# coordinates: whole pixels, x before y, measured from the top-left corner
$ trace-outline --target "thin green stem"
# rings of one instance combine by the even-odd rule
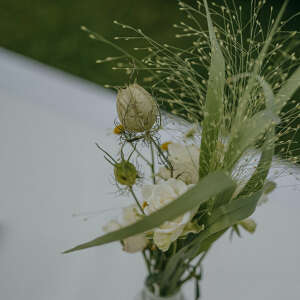
[[[132,195],[134,199],[142,214],[145,215],[145,213],[136,196],[133,190],[132,186],[129,187],[130,192]]]
[[[135,151],[138,155],[139,156],[150,166],[152,165],[150,161],[135,147],[131,144],[133,143],[130,143],[131,146],[134,150],[135,148]]]
[[[206,256],[209,250],[208,248],[207,251],[204,252],[204,253],[200,258],[198,262],[196,263],[195,267],[196,269],[199,265],[200,267],[200,265]]]
[[[173,255],[177,254],[176,253],[177,247],[177,240],[175,240],[173,244]]]
[[[180,282],[180,285],[182,285],[189,280],[194,277],[197,278],[196,273],[195,273],[197,268],[199,267],[206,256],[209,250],[208,248],[208,250],[204,252],[204,253],[200,258],[197,263],[193,266],[192,270],[188,276]]]
[[[99,150],[100,150],[108,156],[113,162],[114,163],[116,164],[118,162],[105,150],[97,143],[95,143],[95,144]]]
[[[151,155],[152,163],[150,167],[151,167],[152,176],[153,184],[157,183],[156,182],[155,173],[155,155],[153,147],[153,143],[151,139],[150,144]]]
[[[160,147],[153,138],[154,137],[148,136],[150,137],[150,141],[154,144],[158,152],[167,164],[169,168],[171,173],[171,177],[173,177],[173,172],[174,170],[172,165],[168,158],[167,158]]]
[[[145,248],[142,252],[142,254],[144,258],[147,269],[149,274],[151,275],[152,273],[151,268],[151,264],[148,258],[147,257]]]

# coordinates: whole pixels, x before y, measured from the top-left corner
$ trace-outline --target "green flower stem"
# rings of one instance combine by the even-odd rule
[[[144,258],[145,262],[149,275],[153,274],[152,273],[151,268],[151,263],[149,259],[148,259],[146,254],[146,250],[144,249],[142,252],[142,254]]]
[[[173,167],[171,163],[167,157],[165,155],[160,147],[153,138],[149,135],[150,140],[155,146],[158,152],[164,160],[168,166],[168,169],[169,167],[171,173],[171,177],[173,177],[174,168]]]
[[[132,186],[129,187],[130,192],[132,195],[134,199],[142,214],[145,215],[145,213],[136,196],[133,190]]]
[[[157,183],[156,182],[155,171],[155,155],[153,147],[153,143],[151,139],[150,144],[151,155],[152,163],[150,167],[151,167],[152,176],[153,184]]]
[[[173,243],[173,256],[176,252],[177,248],[177,241],[176,239]]]
[[[161,270],[163,269],[164,261],[165,256],[163,252],[159,251],[159,257],[157,261],[157,265],[156,266],[157,270]]]
[[[165,287],[163,288],[167,290],[167,295],[171,295],[173,294],[181,287],[180,282],[180,278],[184,273],[186,270],[186,265],[183,260],[178,266],[172,276],[170,277],[168,282],[169,282],[167,286],[163,286]]]
[[[137,150],[136,146],[135,148],[131,142],[130,144],[131,146],[137,154],[139,156],[150,166],[152,166],[152,163],[138,150]]]
[[[206,256],[209,250],[208,248],[208,250],[204,252],[204,253],[200,258],[197,263],[193,266],[192,270],[188,276],[180,282],[180,285],[182,285],[189,280],[194,277],[197,279],[196,276],[196,269],[199,267]]]

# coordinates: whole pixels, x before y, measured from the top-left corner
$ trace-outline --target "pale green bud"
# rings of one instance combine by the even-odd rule
[[[145,89],[135,83],[125,88],[118,91],[117,98],[117,111],[119,119],[125,130],[137,132],[142,132],[150,130],[153,126],[156,121],[158,113],[158,109],[154,99]]]
[[[133,186],[135,183],[138,176],[137,170],[133,164],[125,160],[121,162],[114,165],[114,173],[116,180],[119,184],[129,186]]]

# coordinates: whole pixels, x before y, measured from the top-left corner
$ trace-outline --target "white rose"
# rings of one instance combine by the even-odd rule
[[[157,118],[158,112],[157,106],[152,96],[145,89],[135,83],[130,85],[124,89],[119,89],[117,96],[117,111],[119,119],[121,123],[126,130],[137,132],[142,132],[151,129],[155,122]]]
[[[173,201],[188,190],[191,185],[186,185],[183,181],[172,178],[168,179],[168,180],[155,185],[147,185],[143,187],[142,192],[144,200],[147,205],[144,209],[147,215],[148,215],[154,212]],[[183,215],[171,221],[167,221],[158,227],[153,230],[153,240],[156,245],[160,250],[164,251],[168,250],[172,242],[178,239],[184,232],[185,228],[189,223],[193,216],[193,212],[188,212]]]
[[[198,146],[192,145],[188,145],[176,143],[172,143],[168,145],[169,159],[173,167],[173,177],[180,179],[187,184],[196,184],[198,181],[199,160],[200,150]],[[166,179],[170,178],[171,176],[170,170],[162,166],[159,170],[158,174],[161,178]]]
[[[122,220],[123,221],[119,222],[115,220],[111,220],[108,224],[103,227],[104,232],[110,232],[115,231],[121,228],[137,222],[141,217],[138,211],[138,209],[137,205],[131,205],[123,209]],[[127,238],[122,241],[123,243],[123,250],[126,252],[133,253],[142,251],[147,245],[148,241],[145,236],[144,234],[140,234]]]

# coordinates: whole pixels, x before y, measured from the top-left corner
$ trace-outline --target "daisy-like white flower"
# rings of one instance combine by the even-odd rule
[[[169,143],[168,146],[169,156],[169,160],[173,167],[173,177],[181,180],[187,184],[196,184],[198,180],[199,161],[200,149],[195,145],[188,145],[176,143]],[[165,167],[161,167],[159,170],[158,175],[161,178],[166,180],[171,177],[171,171]]]

